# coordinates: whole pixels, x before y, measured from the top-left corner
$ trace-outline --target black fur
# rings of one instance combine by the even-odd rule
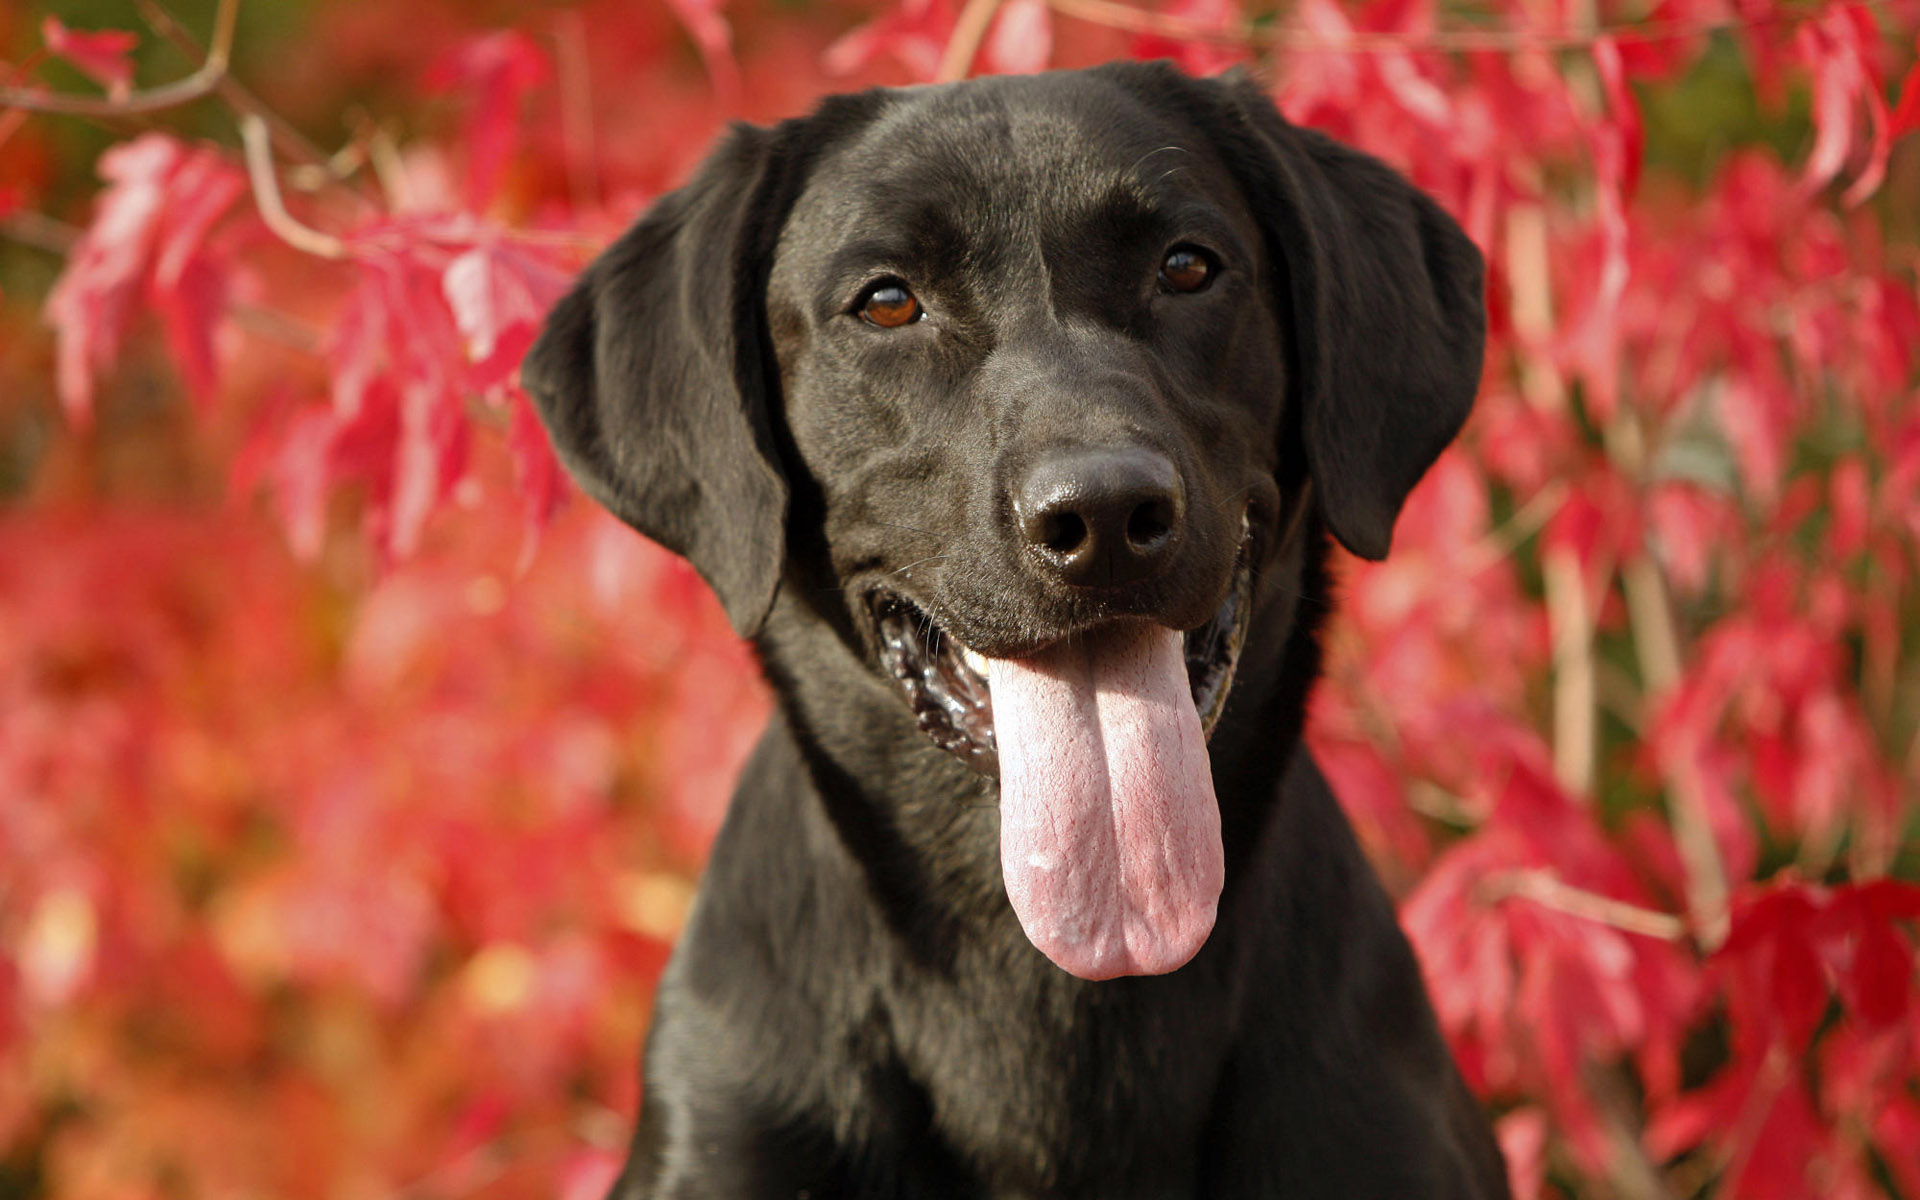
[[[745,773],[656,1005],[640,1128],[618,1197],[1462,1197],[1506,1196],[1501,1156],[1444,1046],[1395,915],[1299,738],[1325,607],[1327,529],[1358,554],[1383,556],[1403,498],[1464,421],[1478,378],[1484,322],[1480,257],[1452,220],[1383,165],[1283,121],[1248,80],[1193,81],[1161,65],[1128,66],[844,97],[771,130],[736,128],[691,184],[667,197],[587,272],[530,356],[523,374],[563,458],[588,491],[628,522],[691,559],[759,650],[782,704]],[[1244,536],[1256,575],[1248,638],[1211,754],[1228,860],[1215,931],[1194,960],[1173,974],[1090,983],[1056,969],[1023,936],[1001,886],[995,780],[922,736],[900,686],[880,667],[875,589],[905,597],[941,635],[1003,659],[1121,619],[1198,628],[1229,594]],[[1010,499],[1041,465],[1116,451],[1170,462],[1180,482],[1166,563],[1119,587],[1063,578],[1022,532]],[[927,308],[923,322],[881,330],[855,315],[862,289],[880,276],[904,280]],[[1158,284],[1159,263],[1173,244],[1204,245],[1220,267],[1204,291],[1179,295]]]

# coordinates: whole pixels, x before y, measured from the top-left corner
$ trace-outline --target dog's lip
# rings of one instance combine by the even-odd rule
[[[1101,631],[1150,619],[1134,615],[1090,621],[1049,636],[977,647],[959,638],[938,607],[889,586],[869,589],[866,599],[881,663],[901,688],[920,728],[932,741],[988,775],[998,775],[998,754],[992,715],[989,660],[1030,657],[1069,639],[1099,635]],[[1209,737],[1223,712],[1237,666],[1251,604],[1253,537],[1249,522],[1244,531],[1227,594],[1205,623],[1184,632],[1189,675],[1203,729]]]

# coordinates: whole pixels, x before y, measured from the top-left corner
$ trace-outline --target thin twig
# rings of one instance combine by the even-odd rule
[[[69,254],[82,235],[82,231],[77,227],[33,211],[23,210],[0,219],[0,235],[19,243],[63,257]]]
[[[1552,644],[1554,751],[1555,778],[1577,799],[1584,799],[1591,792],[1597,757],[1597,725],[1595,703],[1594,647],[1595,619],[1588,602],[1586,581],[1577,554],[1566,547],[1551,547],[1543,559],[1545,598]]]
[[[239,0],[222,0],[216,14],[214,34],[201,66],[192,74],[173,83],[128,94],[122,97],[74,95],[27,88],[0,88],[0,107],[43,113],[101,117],[119,117],[156,112],[184,105],[215,92],[226,77]]]
[[[1642,1138],[1641,1106],[1623,1082],[1619,1068],[1588,1061],[1581,1072],[1583,1090],[1594,1103],[1611,1151],[1608,1157],[1607,1172],[1618,1200],[1678,1200],[1674,1190],[1663,1177],[1661,1170],[1649,1157]]]
[[[1520,898],[1549,909],[1632,933],[1673,942],[1685,941],[1688,933],[1686,922],[1680,917],[1609,897],[1567,884],[1549,871],[1537,869],[1508,871],[1492,876],[1482,885],[1481,898],[1489,902],[1507,898]]]
[[[314,144],[257,97],[230,73],[223,73],[213,88],[223,100],[237,111],[258,116],[271,127],[275,148],[283,154],[301,161],[307,166],[330,167],[332,156]],[[201,53],[199,42],[187,28],[157,0],[132,0],[143,19],[156,34],[171,41],[191,58]]]
[[[1705,787],[1693,762],[1683,761],[1672,764],[1667,786],[1667,805],[1678,852],[1685,868],[1688,907],[1708,949],[1716,948],[1724,937],[1728,921],[1728,879],[1707,811]],[[1663,699],[1671,695],[1683,677],[1678,637],[1663,574],[1651,556],[1642,551],[1629,559],[1623,567],[1622,578],[1632,638],[1647,697]]]
[[[1004,0],[968,0],[959,17],[944,50],[935,75],[936,82],[950,82],[964,79],[969,75],[979,47]]]
[[[278,184],[272,157],[271,134],[265,121],[257,115],[246,114],[241,117],[240,128],[245,147],[248,172],[256,204],[263,220],[270,230],[290,245],[307,253],[327,259],[344,259],[349,256],[346,242],[302,224],[287,210]]]
[[[237,326],[257,336],[305,355],[319,356],[324,350],[328,340],[322,331],[307,323],[276,310],[249,304],[229,302],[226,312]]]
[[[1705,947],[1717,949],[1727,930],[1729,882],[1707,810],[1706,789],[1693,760],[1675,762],[1666,793],[1669,817],[1686,876],[1688,909]],[[1664,577],[1656,560],[1644,549],[1629,555],[1620,572],[1634,646],[1648,698],[1666,699],[1680,684],[1684,667],[1680,640]],[[1603,432],[1609,458],[1630,480],[1642,477],[1652,456],[1643,429],[1628,407],[1622,406]]]
[[[1511,514],[1501,526],[1488,532],[1465,555],[1462,564],[1462,573],[1471,574],[1483,570],[1509,557],[1552,518],[1566,502],[1570,493],[1564,482],[1556,480],[1550,482]]]

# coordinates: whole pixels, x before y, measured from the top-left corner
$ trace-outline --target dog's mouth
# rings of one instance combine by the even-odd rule
[[[1013,657],[990,658],[964,645],[926,611],[898,593],[877,591],[872,598],[884,660],[921,728],[934,743],[998,779],[1001,873],[1012,909],[1032,943],[1064,970],[1090,980],[1173,971],[1196,954],[1212,929],[1224,878],[1224,858],[1207,741],[1224,708],[1244,641],[1251,594],[1251,554],[1243,541],[1227,595],[1208,622],[1186,633],[1137,618],[1104,622]]]
[[[869,599],[879,637],[882,663],[899,685],[920,729],[932,742],[985,774],[998,776],[1000,768],[989,675],[990,660],[952,636],[932,615],[899,593],[883,589],[872,592]],[[1204,735],[1210,738],[1225,707],[1244,640],[1252,577],[1247,544],[1243,543],[1226,600],[1205,624],[1183,634],[1184,661],[1192,698]]]

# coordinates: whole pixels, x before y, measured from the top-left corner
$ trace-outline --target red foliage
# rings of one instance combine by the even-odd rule
[[[417,80],[416,136],[369,124],[342,153],[250,182],[237,150],[144,131],[100,156],[98,193],[45,306],[54,359],[18,401],[0,400],[0,448],[30,445],[34,413],[57,398],[69,421],[0,538],[0,1190],[25,1177],[60,1195],[389,1192],[598,1195],[615,1165],[648,996],[734,770],[765,708],[750,662],[690,571],[603,518],[576,509],[514,375],[545,310],[595,248],[687,170],[726,116],[783,116],[826,90],[954,70],[1023,71],[1128,53],[1172,56],[1193,71],[1268,67],[1284,111],[1386,157],[1455,212],[1489,256],[1493,338],[1476,418],[1414,495],[1387,563],[1341,562],[1343,605],[1309,738],[1403,908],[1446,1032],[1497,1117],[1519,1196],[1920,1197],[1920,988],[1915,985],[1920,788],[1920,298],[1913,277],[1920,87],[1912,2],[1495,4],[1486,23],[1425,0],[1302,0],[1283,9],[1201,0],[1116,12],[1078,0],[1009,0],[972,27],[949,0],[588,2],[515,31],[468,29],[460,5],[342,6],[313,14],[327,80],[257,81],[276,103],[337,106],[356,82]],[[1686,161],[1653,118],[1694,97],[1714,47],[1741,60],[1787,160],[1739,124],[1709,162]],[[44,46],[124,97],[132,42],[47,20]],[[127,417],[150,375],[149,312],[193,412],[164,436]],[[0,117],[0,162],[46,163],[54,152],[18,111]],[[2,228],[57,194],[43,165],[0,187]]]
[[[94,220],[72,251],[71,262],[47,302],[48,320],[59,336],[59,389],[69,419],[82,426],[90,422],[97,373],[112,364],[132,322],[145,304],[162,320],[182,378],[197,397],[210,397],[216,387],[213,336],[224,315],[229,261],[224,244],[209,244],[209,235],[246,189],[242,173],[211,147],[189,147],[164,134],[152,133],[115,147],[101,157],[98,171],[108,186],[99,199]]]
[[[56,17],[48,16],[42,21],[41,32],[48,51],[68,63],[111,92],[123,93],[131,87],[133,68],[129,56],[139,43],[138,35],[124,31],[104,30],[91,33],[70,29]]]

